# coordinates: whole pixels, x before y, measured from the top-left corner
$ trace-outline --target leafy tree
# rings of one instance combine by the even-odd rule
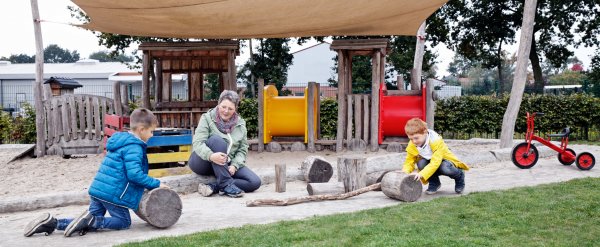
[[[474,62],[471,61],[465,57],[459,54],[455,54],[453,61],[449,63],[448,71],[452,76],[460,78],[463,77],[467,77],[469,72],[474,65]]]
[[[252,66],[248,60],[237,73],[238,78],[248,86],[246,88],[257,87],[257,82],[251,82],[251,75],[253,75],[257,78],[262,78],[265,80],[265,84],[273,83],[281,94],[283,86],[287,83],[287,75],[289,66],[292,64],[293,56],[289,52],[290,48],[288,45],[290,38],[274,38],[272,39],[260,39],[257,51],[253,56],[254,60],[254,65]],[[246,91],[248,97],[254,97],[249,90]],[[248,70],[252,73],[247,73]]]
[[[483,61],[485,66],[495,67],[502,66],[499,64],[503,44],[514,44],[515,32],[519,30],[522,19],[524,1],[504,0],[495,0],[467,1],[451,0],[444,7],[437,11],[434,17],[430,18],[441,25],[428,25],[428,31],[437,41],[449,43],[458,53],[467,57]],[[574,53],[566,47],[570,45],[576,47],[580,45],[591,46],[600,44],[600,22],[597,21],[600,16],[600,8],[597,1],[583,0],[538,0],[531,51],[529,55],[534,74],[536,92],[542,92],[544,82],[541,64],[543,56],[555,67],[561,66]],[[506,78],[500,74],[498,78]],[[576,35],[582,37],[576,39]]]
[[[581,85],[586,79],[586,75],[578,71],[575,71],[568,69],[561,73],[550,77],[549,82],[550,85]]]
[[[26,54],[14,54],[7,58],[1,60],[7,60],[14,64],[27,63],[34,63],[35,61],[35,60],[34,56],[29,56]]]
[[[66,49],[64,49],[55,44],[51,44],[44,49],[44,62],[47,63],[72,63],[78,61],[80,57],[80,54],[75,50],[71,52],[70,50]]]
[[[600,49],[597,49],[595,54],[592,58],[591,63],[591,67],[590,71],[587,76],[587,79],[585,87],[594,95],[597,97],[600,97]]]
[[[215,73],[211,73],[207,74],[204,74],[204,82],[205,80],[204,87],[204,99],[202,100],[218,100],[220,94],[219,85],[219,74]]]
[[[101,62],[131,62],[134,60],[133,57],[125,55],[126,54],[111,53],[107,51],[98,51],[89,55],[89,58],[98,60]]]

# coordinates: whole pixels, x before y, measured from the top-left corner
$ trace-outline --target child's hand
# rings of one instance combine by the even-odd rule
[[[422,177],[419,173],[413,173],[412,176],[413,174],[415,178],[413,179],[416,181],[420,180]]]
[[[163,183],[160,183],[159,189],[160,188],[170,189],[170,187]]]

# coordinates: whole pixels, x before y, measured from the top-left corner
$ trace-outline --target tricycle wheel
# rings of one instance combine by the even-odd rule
[[[573,164],[575,161],[576,160],[568,161],[564,160],[562,155],[560,154],[562,153],[558,153],[558,159],[560,163],[566,166]],[[568,148],[564,151],[571,153],[574,156],[576,156],[576,154],[574,150]]]
[[[595,159],[593,155],[591,153],[587,152],[583,152],[576,156],[576,165],[579,169],[584,170],[589,170],[593,168],[595,164]]]
[[[534,145],[530,145],[529,150],[527,147],[528,143],[524,142],[519,144],[513,148],[511,157],[514,164],[518,167],[522,169],[529,169],[535,165],[539,157],[538,150]]]

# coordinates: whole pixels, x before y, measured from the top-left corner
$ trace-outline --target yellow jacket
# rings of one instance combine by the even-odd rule
[[[447,160],[454,164],[458,168],[465,170],[469,170],[469,167],[464,163],[459,160],[448,148],[441,137],[433,140],[429,143],[433,153],[429,164],[422,170],[418,173],[422,176],[421,180],[424,184],[428,184],[428,179],[436,172],[440,165],[443,160]],[[417,148],[413,142],[409,141],[407,148],[406,147],[407,156],[402,169],[404,173],[410,173],[414,171],[416,167],[416,163],[422,158],[419,154]]]

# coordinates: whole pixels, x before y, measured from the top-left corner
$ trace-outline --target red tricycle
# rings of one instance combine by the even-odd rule
[[[558,134],[549,134],[547,140],[538,136],[534,135],[534,120],[535,116],[543,116],[545,113],[537,112],[531,114],[527,111],[527,130],[525,138],[525,142],[519,144],[514,147],[512,151],[512,162],[518,167],[522,169],[528,169],[534,166],[538,160],[539,156],[538,150],[532,143],[533,139],[558,152],[558,161],[564,165],[570,165],[575,162],[578,168],[582,170],[589,170],[593,168],[595,164],[595,158],[590,152],[583,152],[577,155],[574,150],[567,148],[568,141],[570,130],[568,127],[562,130],[562,132]],[[551,137],[561,138],[561,142],[560,147],[551,143]]]

